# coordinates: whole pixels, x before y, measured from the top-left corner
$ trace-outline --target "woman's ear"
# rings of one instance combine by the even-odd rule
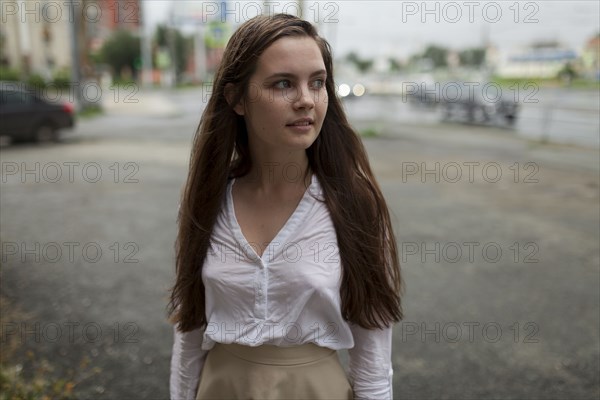
[[[237,104],[232,104],[236,95],[236,86],[232,83],[227,83],[224,89],[224,94],[227,102],[233,109],[238,115],[243,116],[244,114],[244,106],[242,98]]]

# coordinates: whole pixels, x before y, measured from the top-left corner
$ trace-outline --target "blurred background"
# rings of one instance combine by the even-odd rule
[[[0,399],[50,398],[167,399],[172,332],[164,313],[174,275],[174,245],[179,194],[186,177],[192,138],[212,89],[212,77],[231,34],[243,22],[259,14],[286,12],[308,19],[331,44],[335,60],[335,85],[351,123],[361,136],[392,215],[405,283],[405,319],[394,328],[394,398],[421,399],[596,399],[600,397],[600,185],[600,3],[589,1],[275,1],[29,0],[0,3],[0,220],[1,332]]]

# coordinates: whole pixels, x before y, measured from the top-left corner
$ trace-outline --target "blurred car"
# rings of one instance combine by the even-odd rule
[[[403,89],[403,96],[408,99],[409,103],[414,106],[430,107],[435,107],[440,101],[439,88],[435,85],[422,82],[418,85],[411,82],[405,83]],[[408,86],[409,90],[405,90]]]
[[[0,136],[9,136],[13,142],[33,142],[45,140],[58,140],[60,135],[59,130],[74,127],[75,123],[73,104],[50,102],[42,98],[38,90],[30,88],[19,82],[0,81]]]
[[[486,84],[481,82],[469,82],[469,86],[464,82],[451,82],[449,85],[447,82],[442,96],[440,96],[440,102],[443,109],[443,118],[447,120],[456,120],[469,123],[514,125],[518,116],[519,108],[519,104],[507,95],[504,94],[499,86],[486,86]],[[494,89],[487,90],[491,87]]]

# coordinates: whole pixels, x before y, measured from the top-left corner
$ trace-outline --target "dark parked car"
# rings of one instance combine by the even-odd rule
[[[445,119],[452,119],[462,122],[483,124],[506,125],[512,126],[516,121],[519,109],[519,104],[510,97],[512,92],[503,91],[499,86],[481,83],[474,85],[478,82],[472,82],[467,85],[460,82],[453,82],[444,93],[441,100]]]
[[[74,107],[69,103],[62,103],[50,102],[43,98],[40,90],[30,88],[21,83],[2,81],[0,85],[0,136],[10,136],[13,142],[18,142],[48,140],[57,140],[59,136],[59,130],[73,127],[75,123],[74,118]]]

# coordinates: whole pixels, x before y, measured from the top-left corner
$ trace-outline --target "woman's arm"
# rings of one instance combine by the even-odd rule
[[[392,347],[392,326],[384,329],[377,329],[371,330],[365,329],[357,325],[352,324],[350,325],[354,340],[354,347],[348,350],[349,356],[349,370],[350,380],[352,384],[355,399],[361,399],[378,400],[382,399],[389,400],[393,399],[392,384],[392,376],[393,372],[391,359]]]
[[[182,333],[177,330],[177,325],[173,325],[174,333],[174,340],[172,352],[170,376],[170,392],[171,400],[194,400],[200,380],[200,376],[208,351],[201,348],[204,329],[198,329]]]

